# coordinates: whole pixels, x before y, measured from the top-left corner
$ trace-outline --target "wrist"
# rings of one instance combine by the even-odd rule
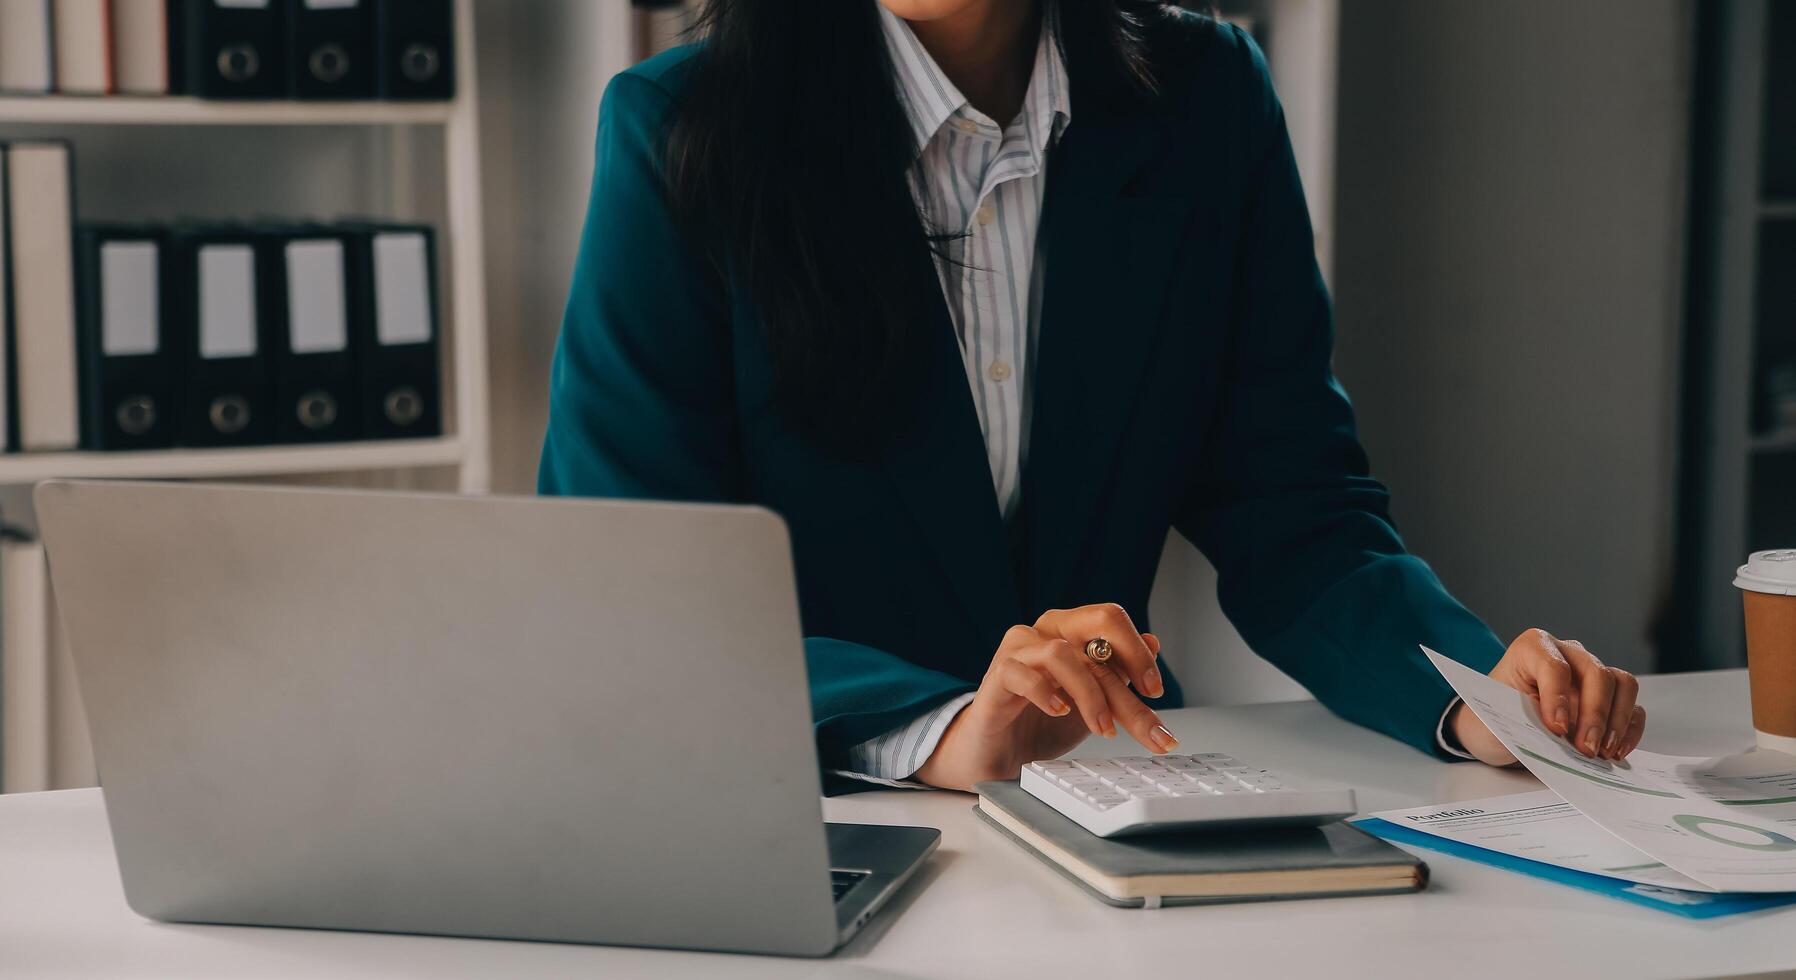
[[[1007,775],[1001,762],[990,758],[978,729],[973,707],[969,705],[951,721],[934,750],[912,778],[938,788],[972,792],[975,784],[983,781],[1015,777],[1014,769]]]
[[[969,791],[974,780],[965,772],[967,768],[958,747],[968,711],[963,710],[951,721],[933,750],[913,776],[916,780],[938,788]]]
[[[1451,719],[1445,729],[1464,751],[1485,764],[1497,767],[1515,766],[1518,762],[1503,744],[1462,701],[1453,710]]]
[[[1443,744],[1448,750],[1465,754],[1470,754],[1465,745],[1465,739],[1461,731],[1464,716],[1467,709],[1463,700],[1455,699],[1447,714],[1446,722],[1441,728],[1441,736]]]

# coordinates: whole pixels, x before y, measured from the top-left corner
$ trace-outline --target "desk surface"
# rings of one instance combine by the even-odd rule
[[[1424,853],[1435,874],[1429,891],[1415,895],[1140,911],[1110,908],[1094,901],[973,818],[970,797],[952,793],[878,792],[824,801],[825,815],[835,820],[936,826],[944,831],[941,851],[895,903],[835,958],[817,961],[613,948],[154,923],[134,915],[123,902],[99,790],[0,797],[0,974],[10,977],[627,976],[761,978],[1309,976],[1327,977],[1716,976],[1796,968],[1796,908],[1700,923],[1437,854]],[[1229,750],[1271,768],[1352,783],[1367,810],[1527,791],[1540,785],[1526,773],[1436,763],[1393,741],[1346,724],[1312,702],[1168,711],[1166,722],[1190,750]],[[1642,699],[1652,712],[1647,748],[1717,754],[1744,748],[1750,741],[1743,671],[1645,678]],[[1098,740],[1085,753],[1121,752],[1127,747]]]

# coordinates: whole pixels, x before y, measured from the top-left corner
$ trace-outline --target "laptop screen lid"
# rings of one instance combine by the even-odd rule
[[[55,592],[77,665],[128,900],[142,915],[163,919],[812,954],[828,952],[836,937],[793,571],[785,526],[775,514],[752,507],[55,480],[34,494]]]

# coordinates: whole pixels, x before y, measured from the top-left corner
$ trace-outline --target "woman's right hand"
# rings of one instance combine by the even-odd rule
[[[1165,690],[1157,663],[1161,645],[1154,635],[1139,633],[1123,608],[1112,603],[1045,612],[1033,626],[1016,626],[1007,632],[971,703],[961,710],[915,778],[934,786],[968,791],[979,781],[1016,778],[1028,762],[1060,756],[1092,733],[1114,738],[1119,726],[1155,754],[1168,752],[1179,743],[1130,687],[1156,698]],[[1087,642],[1102,636],[1116,653],[1107,664],[1096,664],[1083,654]]]

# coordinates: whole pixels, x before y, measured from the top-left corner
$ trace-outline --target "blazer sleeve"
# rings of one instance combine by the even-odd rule
[[[538,474],[539,494],[734,502],[749,500],[737,419],[727,299],[684,239],[667,207],[656,161],[670,97],[661,84],[633,72],[613,79],[601,103],[593,182],[580,248],[549,381],[549,418]],[[892,654],[844,640],[810,637],[805,642],[813,715],[824,765],[847,767],[849,747],[897,727],[969,688],[964,681],[910,663]]]
[[[1450,596],[1426,564],[1407,553],[1388,513],[1388,491],[1370,476],[1347,396],[1331,372],[1332,309],[1314,254],[1313,235],[1282,112],[1259,51],[1244,34],[1235,33],[1248,84],[1247,165],[1222,415],[1174,523],[1218,568],[1220,606],[1254,650],[1299,681],[1338,715],[1446,759],[1435,732],[1454,693],[1419,651],[1421,643],[1484,672],[1493,667],[1505,648],[1485,625]]]

